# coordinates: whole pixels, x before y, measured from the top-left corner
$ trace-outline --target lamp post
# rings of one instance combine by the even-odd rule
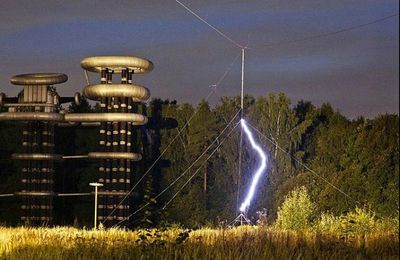
[[[97,201],[98,191],[98,187],[102,187],[103,185],[104,184],[93,182],[95,183],[89,183],[90,186],[94,187],[95,191],[95,195],[94,216],[94,229],[97,229]]]

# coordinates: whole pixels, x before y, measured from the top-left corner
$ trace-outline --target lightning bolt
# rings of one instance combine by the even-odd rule
[[[262,173],[265,171],[267,164],[267,159],[266,155],[259,145],[256,143],[251,132],[248,127],[245,120],[242,118],[240,122],[243,129],[252,146],[253,149],[256,150],[259,155],[261,159],[261,163],[259,167],[254,175],[250,188],[247,194],[246,198],[242,203],[240,207],[240,212],[245,212],[249,206],[252,199],[254,195],[257,184],[258,183]]]

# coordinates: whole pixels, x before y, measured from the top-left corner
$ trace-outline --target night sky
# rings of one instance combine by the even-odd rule
[[[254,96],[265,95],[271,92],[286,92],[294,103],[301,99],[311,101],[317,105],[328,102],[351,118],[362,115],[370,118],[380,113],[398,113],[399,101],[399,15],[384,21],[342,33],[306,41],[276,44],[315,35],[322,34],[365,23],[390,15],[399,13],[398,1],[386,0],[323,1],[319,0],[213,1],[181,0],[184,4],[240,44],[250,46],[246,58],[245,92]],[[20,89],[9,84],[9,78],[16,74],[36,72],[61,72],[69,75],[69,81],[57,88],[61,95],[70,95],[84,88],[84,75],[79,63],[85,57],[95,55],[134,55],[150,59],[155,65],[154,72],[135,76],[134,82],[149,87],[153,96],[197,104],[210,90],[209,86],[217,82],[240,52],[239,48],[228,41],[194,17],[174,1],[32,1],[0,0],[0,89],[8,95],[16,95]],[[214,105],[221,96],[240,95],[240,60],[238,58],[210,101]],[[90,74],[92,83],[100,79],[98,75]]]

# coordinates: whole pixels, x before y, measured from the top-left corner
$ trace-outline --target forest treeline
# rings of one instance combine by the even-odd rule
[[[268,153],[268,170],[262,177],[248,215],[254,218],[258,210],[265,209],[269,219],[275,219],[279,207],[288,193],[296,187],[304,186],[308,191],[318,213],[327,212],[338,215],[347,213],[357,206],[368,207],[381,217],[398,215],[399,203],[399,116],[394,114],[379,115],[372,119],[359,118],[350,120],[326,103],[319,107],[303,100],[294,105],[284,93],[256,98],[245,96],[243,116],[253,127],[254,136]],[[254,171],[258,165],[257,157],[245,137],[240,149],[240,128],[233,129],[237,124],[239,117],[232,119],[238,113],[240,106],[240,97],[224,97],[213,107],[203,100],[195,107],[189,104],[179,104],[175,101],[155,99],[147,105],[138,105],[135,110],[150,117],[148,125],[136,127],[134,150],[143,154],[143,159],[135,164],[134,181],[138,181],[161,154],[161,159],[152,168],[132,195],[135,210],[148,203],[148,206],[133,216],[132,220],[136,226],[148,226],[178,223],[187,226],[194,227],[234,218],[248,188]],[[94,162],[82,160],[68,160],[56,166],[55,185],[56,192],[91,192],[88,183],[97,180],[99,166]],[[18,189],[18,165],[10,160],[10,154],[17,151],[20,141],[20,125],[0,122],[0,193],[12,193]],[[56,129],[56,152],[65,155],[79,155],[94,151],[98,146],[98,128],[65,127]],[[55,224],[66,225],[91,225],[93,202],[91,197],[73,198],[55,198]],[[15,225],[18,221],[19,200],[12,198],[0,198],[0,222]],[[85,101],[79,106],[72,105],[66,109],[70,112],[93,112],[99,108]],[[178,181],[160,196],[156,196],[178,178],[185,173]],[[170,203],[169,201],[179,190],[180,192]],[[243,158],[239,161],[239,151]],[[242,167],[239,176],[239,163]]]

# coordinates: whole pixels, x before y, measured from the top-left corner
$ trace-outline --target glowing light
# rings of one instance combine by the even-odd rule
[[[262,174],[266,168],[267,164],[267,159],[266,155],[259,145],[256,143],[251,132],[248,127],[245,120],[241,118],[241,125],[252,146],[253,149],[256,150],[259,155],[261,159],[261,163],[259,167],[254,175],[250,188],[246,197],[245,201],[241,204],[240,209],[241,212],[245,212],[249,206],[252,199],[254,195],[257,184]]]

